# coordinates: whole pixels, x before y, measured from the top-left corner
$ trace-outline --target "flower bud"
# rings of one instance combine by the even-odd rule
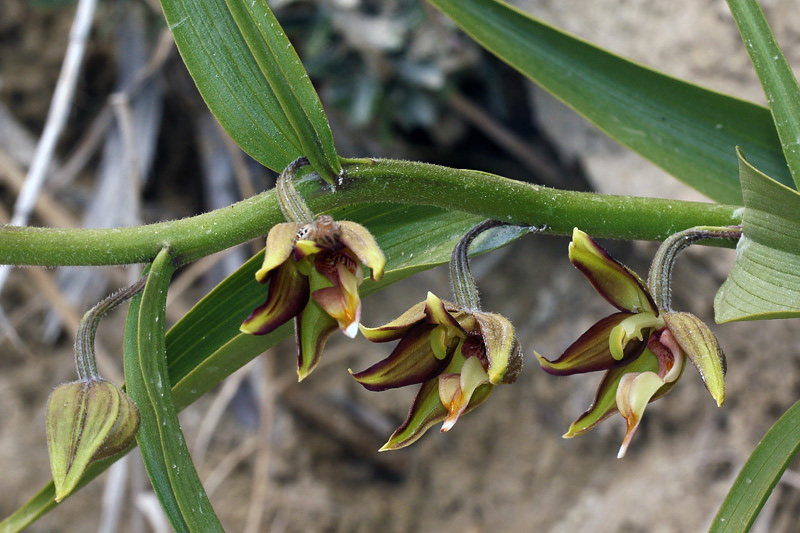
[[[125,449],[134,438],[139,426],[139,412],[132,400],[117,386],[105,379],[87,379],[59,385],[53,392],[48,401],[46,417],[47,436],[52,475],[55,487],[55,500],[59,502],[70,494],[76,487],[87,468],[92,462],[115,454]]]

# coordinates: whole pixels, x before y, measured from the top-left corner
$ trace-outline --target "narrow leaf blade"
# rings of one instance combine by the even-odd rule
[[[158,424],[154,408],[149,400],[139,360],[139,316],[141,308],[141,294],[131,299],[126,324],[123,354],[127,393],[136,404],[140,413],[140,426],[136,439],[149,477],[155,493],[167,518],[174,529],[179,532],[188,531],[188,526],[183,518],[174,493],[169,489],[168,470],[164,457],[160,450]]]
[[[330,173],[338,174],[340,169],[328,123],[313,87],[295,53],[264,0],[244,4],[243,0],[231,0],[228,4],[223,0],[161,0],[162,8],[180,53],[200,92],[215,117],[236,142],[257,161],[278,172],[303,154],[311,157],[315,169],[328,179]],[[262,27],[268,27],[270,32],[262,34],[254,30],[251,11]],[[240,30],[230,8],[234,7],[242,17],[237,21],[248,24]],[[270,56],[273,68],[261,70],[266,56]],[[264,52],[270,48],[281,51],[277,55]],[[303,126],[297,127],[298,116]]]
[[[265,0],[225,0],[226,4],[260,69],[294,130],[303,154],[308,158],[312,166],[329,183],[342,172],[341,164],[335,149],[332,132],[318,96],[297,54]]]
[[[756,165],[786,185],[792,183],[769,112],[762,107],[698,87],[638,65],[553,28],[502,2],[495,0],[429,0],[483,46],[558,98],[621,144],[636,152],[709,197],[722,203],[741,204],[734,147],[741,146]]]
[[[800,87],[777,42],[761,9],[756,0],[727,0],[747,51],[767,97],[772,115],[788,166],[794,180],[796,188],[800,188]]]
[[[167,356],[164,333],[166,297],[171,276],[175,268],[168,250],[164,249],[156,258],[151,267],[141,300],[137,326],[138,362],[145,395],[139,395],[139,402],[145,403],[154,416],[140,430],[147,439],[140,442],[143,452],[143,458],[153,458],[156,464],[146,464],[155,491],[166,498],[172,513],[168,514],[175,530],[219,532],[224,531],[210,503],[192,462],[177,416],[178,410],[173,399],[167,368]],[[174,503],[180,516],[174,516]]]
[[[749,531],[758,514],[785,470],[800,450],[800,402],[797,402],[785,412],[767,433],[755,449],[737,477],[711,525],[710,533],[729,533]]]

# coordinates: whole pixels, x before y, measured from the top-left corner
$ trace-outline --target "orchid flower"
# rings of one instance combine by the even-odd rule
[[[700,319],[689,313],[671,311],[669,304],[657,305],[652,288],[655,283],[651,270],[651,288],[634,272],[617,261],[585,233],[575,228],[569,248],[570,261],[581,271],[600,294],[618,310],[594,324],[558,358],[552,361],[535,354],[543,370],[554,375],[569,375],[602,370],[606,372],[600,384],[593,405],[573,422],[564,438],[570,438],[586,432],[617,411],[626,419],[626,434],[617,457],[623,457],[638,428],[647,404],[661,397],[672,389],[683,372],[686,357],[693,363],[718,406],[724,402],[724,376],[726,369],[725,357],[717,339]],[[668,288],[657,294],[669,294]],[[668,256],[673,262],[676,252]]]
[[[382,279],[385,263],[384,254],[368,230],[356,222],[338,221],[324,214],[315,219],[294,187],[292,179],[297,170],[309,163],[302,157],[289,166],[280,176],[276,185],[280,207],[287,219],[292,221],[273,226],[268,233],[263,264],[254,276],[260,284],[269,283],[267,298],[264,304],[256,308],[242,324],[240,331],[256,335],[266,335],[294,317],[298,342],[298,375],[301,380],[309,374],[318,363],[325,340],[335,327],[326,325],[319,331],[310,332],[315,338],[306,340],[304,325],[316,321],[312,314],[326,314],[334,319],[343,333],[352,338],[356,336],[361,318],[361,302],[358,289],[363,280],[363,266],[369,267],[372,280]]]
[[[398,449],[417,441],[434,423],[443,422],[441,431],[446,432],[454,425],[461,415],[483,402],[498,383],[514,383],[522,365],[522,354],[514,333],[513,325],[505,318],[498,314],[467,310],[455,304],[443,301],[429,291],[426,301],[417,304],[388,324],[374,328],[361,327],[362,334],[372,342],[388,342],[400,340],[388,357],[361,372],[353,373],[354,378],[368,390],[379,391],[410,385],[421,384],[407,418],[393,434],[382,450]]]

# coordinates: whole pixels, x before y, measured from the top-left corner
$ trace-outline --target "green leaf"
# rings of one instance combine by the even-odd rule
[[[789,168],[797,188],[800,188],[800,87],[777,42],[761,9],[756,0],[727,0],[746,48],[764,90]]]
[[[226,377],[271,346],[291,334],[292,324],[288,323],[266,336],[245,335],[239,332],[239,326],[253,308],[262,303],[266,297],[266,288],[255,281],[255,274],[263,260],[263,252],[256,255],[209,293],[166,334],[169,376],[174,402],[179,411],[210,390]],[[378,204],[335,210],[329,213],[339,220],[352,220],[368,227],[388,258],[386,272],[380,282],[365,281],[361,288],[363,297],[413,274],[448,262],[452,249],[461,237],[483,219],[478,216],[431,207],[390,204]],[[21,508],[0,523],[0,533],[19,532],[57,505],[53,500],[54,490],[51,482]],[[529,229],[512,226],[503,226],[484,233],[475,240],[470,249],[473,255],[484,253],[505,245],[527,233]],[[81,486],[103,472],[118,456],[92,464],[81,482]],[[138,353],[138,346],[131,345],[132,333],[126,335],[126,349]],[[139,303],[136,297],[131,304],[131,310]],[[343,368],[342,379],[351,379]],[[144,425],[143,405],[139,405]],[[424,297],[425,289],[420,289],[420,298]],[[371,303],[366,300],[365,311]]]
[[[176,497],[169,487],[168,469],[160,447],[157,417],[153,406],[149,400],[139,361],[139,318],[141,307],[141,294],[133,297],[130,304],[127,318],[123,348],[123,355],[127,392],[137,405],[140,415],[140,426],[136,440],[153,487],[161,506],[173,528],[180,533],[189,530],[181,514]]]
[[[215,117],[237,143],[256,160],[276,171],[281,171],[296,158],[306,154],[316,170],[328,181],[341,170],[329,125],[316,93],[295,52],[264,0],[161,0],[162,7],[180,53],[200,92]]]
[[[136,352],[125,354],[125,366],[128,392],[140,408],[142,416],[137,439],[152,485],[175,531],[224,531],[216,516],[200,481],[189,454],[177,415],[178,411],[172,396],[167,367],[164,326],[167,289],[175,268],[169,250],[165,248],[156,258],[151,267],[136,317],[130,315],[128,332],[136,335]]]
[[[800,450],[800,402],[797,402],[785,412],[767,433],[755,449],[737,477],[711,525],[710,533],[736,533],[749,531],[758,514],[785,470]]]
[[[800,316],[800,193],[776,182],[749,164],[740,153],[740,172],[745,205],[742,226],[743,234],[737,246],[737,257],[729,276],[716,295],[714,304],[716,321],[720,323],[741,320],[754,320],[774,318],[787,318]]]
[[[318,96],[299,58],[265,0],[225,0],[228,7],[252,54],[278,100],[283,111],[292,125],[304,155],[308,158],[313,168],[329,183],[335,183],[332,179],[341,174],[342,169],[334,144],[332,132]]]
[[[734,148],[741,145],[755,164],[785,184],[792,184],[770,114],[765,108],[708,90],[659,73],[610,53],[549,26],[506,4],[495,0],[428,0],[450,17],[480,44],[538,84],[620,143],[636,152],[709,197],[723,203],[742,204]]]

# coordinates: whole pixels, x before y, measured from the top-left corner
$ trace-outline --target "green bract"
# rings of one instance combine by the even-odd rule
[[[48,401],[46,418],[48,447],[55,491],[55,500],[60,501],[69,495],[77,485],[90,463],[124,450],[134,438],[139,426],[139,414],[136,406],[131,399],[114,384],[103,379],[88,379],[59,385],[53,392]]]

